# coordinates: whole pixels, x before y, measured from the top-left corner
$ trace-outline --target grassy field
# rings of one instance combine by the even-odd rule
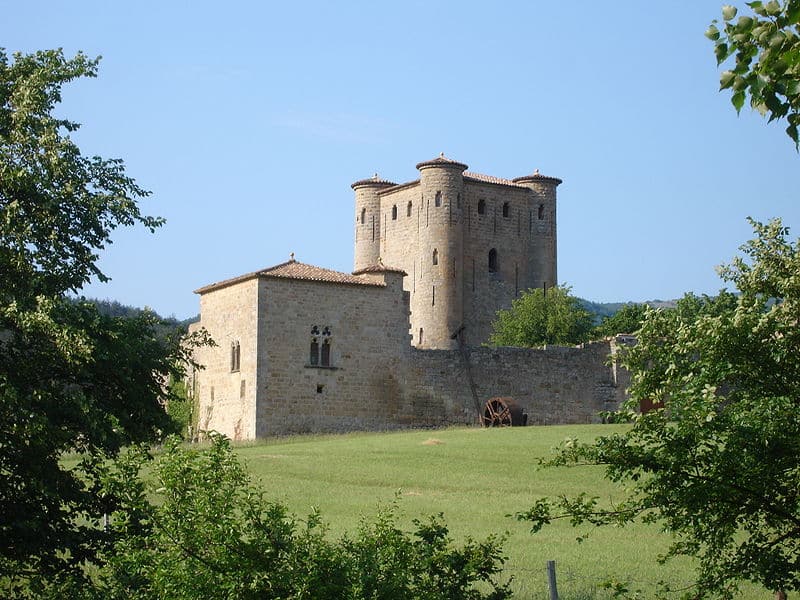
[[[559,590],[562,600],[610,597],[598,584],[611,576],[630,583],[631,589],[642,589],[644,598],[651,597],[658,581],[666,580],[676,589],[691,582],[692,565],[687,561],[672,561],[663,567],[656,564],[656,557],[667,548],[669,538],[654,527],[639,525],[624,528],[578,529],[559,522],[532,536],[527,527],[506,515],[528,508],[534,498],[587,491],[610,502],[622,495],[621,489],[603,480],[601,470],[594,467],[539,469],[536,461],[567,437],[586,440],[615,430],[612,425],[490,429],[468,428],[334,436],[294,437],[241,446],[236,449],[271,499],[282,501],[301,518],[318,506],[333,536],[356,529],[361,519],[373,516],[380,505],[391,504],[397,496],[404,524],[424,515],[443,513],[453,535],[459,540],[469,536],[480,540],[492,533],[506,533],[507,575],[512,577],[516,598],[547,598],[546,561],[556,560]],[[763,590],[750,589],[741,598],[767,598]],[[577,544],[576,536],[592,531],[589,538]]]

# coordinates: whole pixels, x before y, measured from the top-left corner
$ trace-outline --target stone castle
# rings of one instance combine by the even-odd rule
[[[512,300],[527,289],[557,284],[556,228],[556,189],[562,180],[537,173],[510,180],[469,172],[467,165],[442,156],[416,165],[420,178],[400,185],[375,176],[351,184],[355,194],[355,266],[352,274],[333,271],[294,260],[199,288],[201,322],[218,345],[197,350],[195,359],[206,368],[194,373],[200,430],[216,430],[238,440],[281,434],[477,423],[494,397],[522,412],[530,423],[577,423],[598,421],[598,412],[615,408],[623,397],[624,375],[606,361],[614,349],[612,342],[539,349],[485,347],[497,310],[510,307]]]

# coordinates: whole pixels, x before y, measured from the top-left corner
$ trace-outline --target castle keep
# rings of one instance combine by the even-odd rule
[[[381,263],[402,269],[407,274],[404,287],[410,294],[412,344],[418,348],[444,349],[455,348],[458,342],[453,336],[456,331],[462,330],[465,345],[478,345],[487,342],[497,310],[508,307],[520,292],[532,288],[556,285],[556,189],[562,180],[535,174],[510,180],[467,172],[467,165],[441,156],[418,164],[420,179],[399,185],[376,177],[354,182],[356,216],[355,239],[355,274]]]
[[[605,341],[577,348],[518,349],[485,347],[496,312],[528,288],[556,285],[556,189],[562,180],[537,173],[509,180],[468,172],[467,165],[442,156],[418,164],[419,179],[401,185],[376,177],[355,182],[355,266],[349,275],[294,260],[199,288],[201,321],[193,327],[205,327],[218,346],[198,349],[195,359],[206,368],[194,374],[201,430],[216,430],[238,440],[277,434],[475,423],[489,398],[509,397],[526,412],[531,423],[595,422],[599,411],[614,408],[623,395],[619,372],[605,363],[613,348]]]

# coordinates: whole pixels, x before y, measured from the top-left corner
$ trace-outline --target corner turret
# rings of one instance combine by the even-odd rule
[[[372,178],[356,181],[351,186],[355,193],[355,244],[354,271],[359,271],[379,263],[380,253],[380,199],[377,193],[383,189],[397,185],[393,182],[382,179],[376,173]]]

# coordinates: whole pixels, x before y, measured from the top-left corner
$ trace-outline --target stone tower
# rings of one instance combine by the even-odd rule
[[[355,252],[354,271],[359,271],[368,267],[378,265],[380,256],[380,249],[381,229],[380,225],[381,217],[380,199],[378,194],[380,190],[397,185],[387,180],[380,179],[376,173],[373,177],[355,182],[351,186],[355,193],[356,224],[355,231]]]
[[[556,226],[556,189],[562,180],[535,173],[512,180],[468,172],[466,164],[441,156],[415,165],[420,174],[418,180],[396,185],[377,176],[352,183],[355,194],[355,271],[360,272],[371,267],[392,267],[406,272],[403,287],[409,293],[410,331],[413,346],[426,349],[454,349],[462,342],[468,345],[480,345],[488,340],[498,310],[508,308],[513,300],[528,289],[557,285]]]
[[[441,156],[415,165],[420,173],[420,195],[424,217],[424,227],[421,227],[417,249],[420,276],[417,285],[417,292],[411,297],[411,312],[419,317],[414,320],[416,329],[414,337],[418,347],[442,349],[457,348],[458,341],[452,336],[463,326],[463,221],[462,217],[463,173],[468,166]]]
[[[537,288],[554,286],[558,284],[557,275],[557,267],[556,188],[563,180],[554,177],[542,176],[537,170],[531,175],[515,178],[513,182],[531,189],[533,193],[531,200],[531,211],[533,219],[536,224],[536,235],[530,238],[528,253],[528,273],[529,287]]]

